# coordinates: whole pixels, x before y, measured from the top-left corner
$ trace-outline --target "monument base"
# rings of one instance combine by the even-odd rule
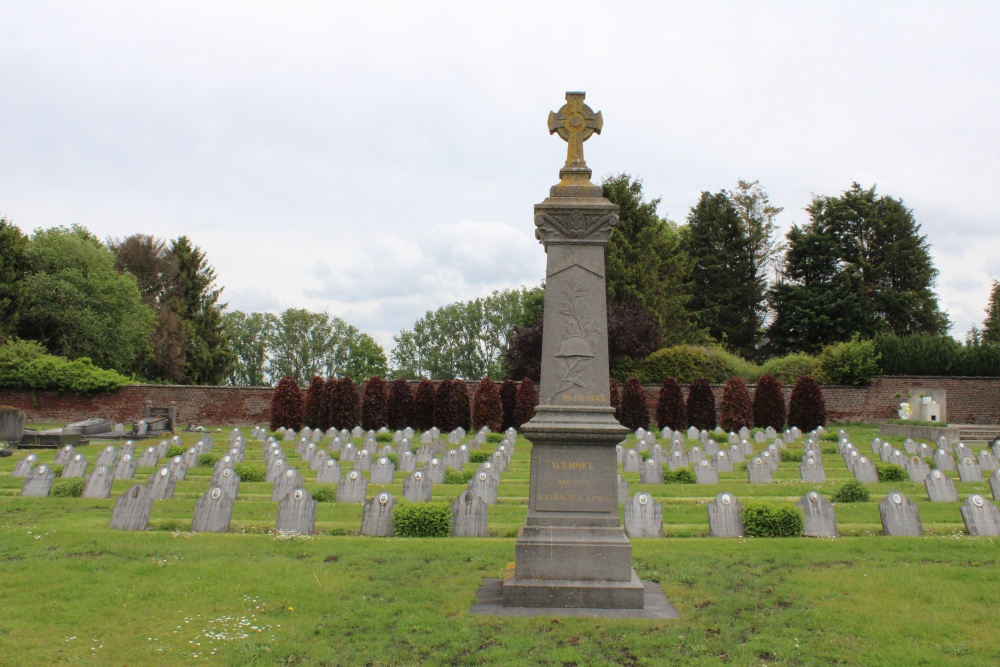
[[[633,569],[630,581],[604,581],[521,579],[516,578],[514,563],[508,563],[502,586],[502,601],[504,607],[561,608],[630,609],[643,609],[645,594],[643,584]]]

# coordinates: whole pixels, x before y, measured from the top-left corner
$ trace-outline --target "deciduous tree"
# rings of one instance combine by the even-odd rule
[[[660,429],[668,427],[675,431],[684,430],[687,426],[686,408],[681,387],[675,378],[668,377],[664,382],[660,390],[657,403],[657,422]]]

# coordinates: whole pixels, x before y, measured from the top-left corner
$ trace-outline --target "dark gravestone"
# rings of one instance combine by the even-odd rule
[[[803,512],[804,518],[803,535],[807,537],[836,537],[838,532],[835,516],[834,506],[815,491],[811,491],[802,497],[797,504]]]
[[[81,495],[84,498],[109,498],[113,482],[113,474],[112,469],[106,466],[97,466],[86,479]]]
[[[317,475],[316,479],[317,483],[338,484],[341,476],[341,471],[337,461],[331,458],[327,460],[317,471]]]
[[[718,484],[719,480],[718,471],[714,463],[704,459],[694,465],[694,470],[697,484]]]
[[[982,471],[976,459],[970,456],[965,456],[960,458],[957,467],[959,475],[960,481],[967,482],[981,483],[983,479]]]
[[[168,499],[172,499],[174,494],[177,478],[171,473],[169,468],[162,467],[152,474],[148,480],[146,486],[148,495],[152,500]]]
[[[888,536],[923,536],[923,531],[917,506],[902,493],[891,490],[884,500],[879,503],[879,512],[883,528],[883,533]]]
[[[37,456],[34,454],[29,454],[16,464],[11,476],[17,478],[24,478],[28,476],[37,462]]]
[[[631,497],[629,485],[625,479],[619,473],[618,478],[618,504],[622,506],[628,503]]]
[[[933,457],[936,468],[943,471],[955,470],[955,462],[951,454],[940,448],[934,453]]]
[[[1000,501],[1000,471],[995,471],[991,476],[989,481],[994,500],[996,501]]]
[[[272,501],[279,501],[295,489],[302,488],[304,484],[301,476],[294,468],[287,468],[282,474],[275,478],[272,494]]]
[[[366,495],[368,483],[365,477],[358,470],[351,470],[339,481],[336,498],[336,502],[341,503],[364,503]]]
[[[279,501],[275,526],[275,531],[288,532],[300,534],[310,534],[314,532],[317,503],[304,488],[296,488]]]
[[[977,493],[969,496],[966,501],[960,508],[962,517],[968,534],[974,536],[984,536],[995,537],[1000,536],[1000,509],[981,495]]]
[[[391,460],[384,456],[376,460],[371,467],[370,483],[375,484],[392,484],[394,477],[395,467]]]
[[[241,481],[238,475],[230,468],[224,468],[213,475],[211,486],[217,486],[223,489],[224,492],[235,500],[237,498],[239,486]]]
[[[77,453],[65,464],[61,476],[63,478],[84,477],[85,475],[88,464],[87,459],[81,454]]]
[[[187,466],[182,456],[175,456],[170,459],[168,466],[171,473],[178,481],[186,479]]]
[[[747,465],[747,470],[749,483],[754,484],[769,484],[773,482],[771,469],[767,462],[761,457],[754,457]]]
[[[111,529],[143,531],[147,528],[148,521],[153,505],[153,498],[149,497],[145,487],[138,484],[132,487],[116,500],[109,526]]]
[[[402,487],[403,496],[407,501],[414,502],[430,502],[432,497],[432,482],[428,476],[421,471],[416,471],[403,480]]]
[[[635,449],[628,449],[625,454],[623,460],[623,468],[624,472],[633,472],[637,473],[641,471],[641,458]]]
[[[659,503],[650,495],[644,492],[637,492],[630,502],[624,504],[624,522],[626,535],[631,538],[648,537],[663,537],[662,509]]]
[[[800,466],[800,477],[803,482],[818,483],[826,483],[825,468],[813,457],[807,457]]]
[[[643,463],[640,472],[640,480],[642,484],[663,484],[664,480],[662,471],[660,465],[650,458]]]
[[[728,452],[724,450],[718,450],[713,456],[713,461],[718,472],[733,472],[733,462]]]
[[[155,467],[159,461],[159,456],[157,447],[153,446],[148,446],[143,450],[138,459],[137,466],[142,468],[151,467]]]
[[[710,532],[711,537],[742,537],[744,533],[744,528],[742,520],[742,507],[739,501],[728,492],[724,492],[708,503],[708,513]]]
[[[930,467],[918,456],[915,455],[908,458],[905,466],[911,482],[924,482],[930,473]]]
[[[196,501],[191,530],[195,532],[228,532],[235,501],[219,487],[213,487]]]
[[[468,481],[468,490],[483,500],[488,505],[496,504],[498,484],[497,480],[485,472],[478,472]]]
[[[31,470],[31,472],[25,477],[20,494],[23,497],[47,497],[53,485],[55,479],[55,475],[51,467],[45,464],[41,464]]]
[[[452,511],[451,537],[488,537],[488,504],[479,496],[467,489],[452,502]]]
[[[396,500],[387,492],[382,492],[369,500],[365,501],[364,506],[360,534],[364,536],[386,537],[395,536],[392,518],[392,511],[396,504]]]
[[[114,467],[114,479],[119,479],[128,480],[133,479],[135,473],[137,460],[131,454],[125,453]]]
[[[436,458],[432,458],[431,461],[424,465],[423,470],[424,476],[428,478],[432,484],[443,484],[445,475],[445,467],[441,460]],[[493,466],[496,466],[495,461]]]
[[[856,461],[854,467],[855,478],[864,483],[879,483],[878,474],[874,463],[866,457],[860,456]]]
[[[102,449],[95,464],[96,466],[113,467],[116,460],[116,448],[110,445]]]
[[[924,481],[930,502],[957,502],[959,498],[953,481],[940,470],[933,470]]]
[[[68,463],[76,453],[76,451],[73,445],[65,445],[59,449],[52,465],[64,465]]]

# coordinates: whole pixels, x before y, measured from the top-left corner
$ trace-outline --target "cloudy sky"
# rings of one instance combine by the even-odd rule
[[[1000,4],[893,2],[768,3],[654,2],[363,2],[27,2],[0,3],[0,213],[26,230],[80,222],[102,238],[143,232],[169,238],[185,234],[208,252],[231,308],[251,310],[305,307],[341,316],[391,347],[391,336],[430,309],[504,288],[540,283],[545,255],[533,237],[532,205],[545,197],[565,157],[565,144],[545,130],[546,114],[562,105],[565,90],[585,90],[588,104],[605,115],[604,133],[586,143],[586,158],[598,177],[622,171],[642,178],[649,195],[662,197],[661,214],[682,222],[701,191],[734,188],[737,179],[758,179],[783,211],[783,226],[807,220],[803,210],[813,194],[839,194],[855,180],[906,201],[929,239],[940,275],[936,289],[959,337],[982,318],[991,279],[1000,278],[1000,151],[997,124],[1000,113]]]

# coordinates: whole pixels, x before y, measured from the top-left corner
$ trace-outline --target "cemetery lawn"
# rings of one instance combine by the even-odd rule
[[[481,665],[981,665],[1000,665],[994,629],[1000,626],[1000,547],[994,539],[965,537],[957,503],[928,504],[922,484],[872,484],[872,502],[835,506],[844,537],[833,539],[708,539],[705,503],[723,487],[741,497],[791,503],[812,487],[828,496],[847,479],[833,454],[825,457],[830,482],[822,486],[798,483],[798,463],[781,463],[776,484],[748,486],[745,473],[722,474],[721,485],[638,485],[637,475],[627,474],[633,491],[646,489],[662,503],[666,531],[675,539],[633,539],[633,563],[641,578],[659,582],[682,618],[667,621],[469,616],[468,611],[483,577],[498,577],[514,554],[514,539],[506,536],[524,520],[530,446],[520,439],[510,471],[503,476],[499,503],[490,512],[491,539],[359,538],[360,506],[321,502],[317,518],[318,535],[292,538],[271,534],[275,513],[268,484],[241,484],[230,534],[189,534],[194,499],[207,489],[212,468],[194,468],[170,501],[156,501],[148,532],[111,531],[107,526],[115,498],[135,482],[116,481],[111,499],[19,498],[20,480],[9,475],[23,451],[0,461],[0,665],[92,664],[97,665]],[[897,486],[919,503],[927,538],[879,537],[877,502]],[[435,485],[435,500],[451,500],[464,486]],[[874,435],[869,427],[848,427],[863,450]],[[980,485],[957,485],[962,499]],[[259,454],[259,443],[249,442],[248,457]],[[55,453],[35,450],[44,462]],[[390,488],[398,496],[401,473]],[[143,482],[152,469],[135,474]]]

